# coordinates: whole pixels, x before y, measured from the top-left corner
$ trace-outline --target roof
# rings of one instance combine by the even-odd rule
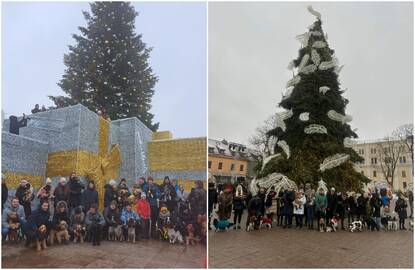
[[[209,155],[213,155],[232,158],[232,159],[247,160],[251,160],[251,158],[252,154],[250,149],[245,145],[239,143],[229,142],[225,140],[219,141],[220,140],[209,139],[208,142],[209,151]],[[211,152],[212,150],[213,148],[213,152]]]

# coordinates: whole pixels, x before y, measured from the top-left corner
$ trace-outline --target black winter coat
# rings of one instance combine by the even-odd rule
[[[336,213],[337,210],[338,198],[336,194],[332,194],[328,193],[327,196],[327,211],[332,213]]]
[[[206,211],[206,192],[207,191],[202,188],[192,188],[188,198],[188,200],[190,204],[191,210],[193,215],[204,214]]]
[[[218,195],[215,187],[213,186],[208,188],[208,205],[209,211],[210,213],[213,209],[213,205],[218,203],[217,202]]]
[[[368,199],[369,198],[364,198],[363,195],[361,196],[357,199],[357,214],[360,215],[366,216],[367,212],[366,210],[366,206]]]
[[[59,201],[63,201],[67,203],[68,203],[69,199],[69,190],[67,185],[63,186],[59,184],[55,189],[54,192],[55,200],[54,198],[55,206]]]
[[[4,183],[2,183],[2,192],[1,190],[2,194],[1,192],[2,204],[2,208],[4,208],[6,201],[7,203],[8,195],[8,189],[6,184]]]
[[[66,211],[62,213],[55,212],[54,216],[53,214],[52,224],[52,228],[57,229],[58,225],[59,225],[60,221],[64,220],[68,225],[69,227],[70,222],[69,215],[67,211]]]
[[[113,190],[113,188],[108,184],[106,184],[104,188],[105,188],[104,199],[104,208],[109,207],[110,202],[113,201],[117,201],[118,195],[117,197],[117,192]]]
[[[117,207],[115,210],[113,210],[108,207],[104,209],[104,215],[103,215],[106,223],[108,226],[121,225],[120,214]]]
[[[380,217],[380,211],[381,203],[380,198],[376,197],[372,197],[370,201],[371,206],[373,209],[373,215],[371,216],[376,217]]]
[[[407,204],[405,200],[401,198],[399,198],[396,202],[395,208],[395,212],[397,212],[399,216],[400,219],[404,219],[407,218]]]
[[[98,192],[94,189],[87,188],[82,194],[82,205],[87,213],[87,211],[89,211],[91,205],[95,203],[96,204],[98,204],[99,203]]]
[[[350,196],[348,199],[348,206],[350,210],[350,212],[352,215],[356,215],[357,213],[357,203],[354,197]]]
[[[26,224],[26,232],[30,232],[34,233],[35,237],[37,238],[39,237],[38,228],[42,225],[46,225],[47,229],[49,230],[51,226],[49,219],[50,215],[48,211],[44,211],[40,208],[39,208],[35,210],[34,210],[29,217]]]
[[[285,193],[284,194],[282,197],[282,201],[284,205],[283,208],[282,214],[285,215],[293,215],[293,203],[295,199],[295,195],[293,191],[289,191]]]
[[[84,188],[84,186],[80,181],[73,178],[72,177],[69,181],[68,185],[69,191],[69,204],[70,208],[72,208],[82,204],[82,191]]]

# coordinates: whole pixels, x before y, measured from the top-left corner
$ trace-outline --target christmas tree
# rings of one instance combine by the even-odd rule
[[[59,106],[81,103],[94,111],[105,109],[111,119],[116,119],[130,117],[137,117],[153,131],[157,130],[159,123],[153,124],[154,115],[149,112],[155,84],[158,80],[148,62],[151,49],[142,40],[142,36],[135,33],[135,19],[138,14],[130,3],[124,2],[95,2],[90,4],[91,13],[82,12],[87,22],[87,27],[79,27],[80,35],[74,34],[73,38],[77,41],[75,45],[69,47],[70,52],[64,56],[64,62],[67,67],[62,79],[58,84],[68,96],[64,97],[49,97]]]
[[[342,191],[360,191],[362,184],[370,180],[363,175],[355,171],[353,163],[364,160],[351,148],[358,136],[351,128],[349,124],[352,119],[351,116],[345,114],[346,106],[349,102],[341,95],[345,92],[340,87],[338,76],[342,68],[339,64],[334,51],[329,46],[326,35],[323,31],[321,18],[319,13],[309,7],[309,11],[318,18],[309,28],[309,31],[297,37],[301,44],[298,57],[290,63],[288,68],[293,71],[294,77],[288,81],[285,92],[279,105],[286,110],[277,114],[276,126],[268,132],[270,148],[274,150],[274,154],[264,159],[262,169],[258,176],[263,177],[276,172],[286,176],[298,184],[309,182],[316,188],[320,179],[324,180],[329,187],[333,186]]]

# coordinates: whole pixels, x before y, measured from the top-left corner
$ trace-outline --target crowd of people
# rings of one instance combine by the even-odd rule
[[[208,194],[209,229],[228,229],[232,227],[236,230],[241,229],[241,223],[245,208],[247,211],[245,229],[249,230],[251,222],[254,229],[260,229],[261,224],[275,225],[284,229],[294,227],[299,230],[305,227],[311,230],[316,229],[322,231],[346,230],[353,227],[355,221],[370,230],[387,230],[390,223],[399,224],[399,230],[406,230],[408,226],[413,226],[412,216],[413,212],[413,194],[410,190],[405,193],[398,191],[395,195],[389,189],[383,188],[378,190],[359,193],[353,192],[336,192],[334,186],[327,191],[325,187],[318,187],[317,193],[308,182],[305,186],[300,185],[298,190],[288,189],[275,190],[273,186],[267,190],[259,187],[259,192],[254,196],[240,183],[235,185],[227,184],[216,187],[214,183],[209,183]],[[410,210],[410,220],[407,226],[405,221],[408,217],[407,211]],[[224,226],[218,228],[218,224]]]
[[[129,241],[133,242],[149,238],[171,241],[173,237],[183,243],[193,243],[197,242],[206,243],[206,192],[201,181],[195,181],[195,187],[191,189],[190,193],[186,192],[183,186],[166,176],[161,185],[156,184],[152,177],[138,179],[132,186],[128,185],[126,179],[121,179],[118,184],[114,179],[105,185],[105,191],[103,201],[103,209],[100,213],[100,195],[96,190],[94,182],[90,180],[85,187],[74,171],[69,178],[61,178],[58,184],[54,187],[51,179],[47,177],[45,185],[40,188],[36,194],[31,184],[26,180],[22,180],[14,195],[9,198],[6,184],[2,181],[2,240],[26,239],[26,246],[36,243],[39,250],[57,241],[67,244],[71,241],[78,242],[89,241],[94,245],[100,245],[102,239],[109,240]]]

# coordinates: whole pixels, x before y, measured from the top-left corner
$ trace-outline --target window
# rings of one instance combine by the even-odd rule
[[[208,167],[210,170],[212,163],[212,161],[208,161]]]
[[[232,163],[230,169],[232,171],[236,170],[235,169],[235,165],[236,164]]]
[[[402,178],[406,178],[406,171],[402,171]]]
[[[209,147],[208,150],[209,153],[214,153],[214,148],[213,147]]]
[[[403,188],[406,189],[407,187],[407,182],[403,182]]]
[[[364,175],[364,171],[361,171],[361,174]]]
[[[373,177],[376,177],[376,173],[377,175],[376,171],[373,171]]]
[[[359,149],[358,152],[360,155],[364,155],[364,149]]]
[[[399,158],[400,163],[406,163],[406,157],[404,156],[400,157]]]
[[[242,163],[240,166],[240,171],[244,171],[244,165]]]
[[[371,148],[371,154],[376,154],[376,148]]]
[[[371,158],[371,164],[377,164],[377,158]]]
[[[219,162],[218,167],[219,170],[223,169],[222,168],[222,164],[223,166],[222,162]]]

